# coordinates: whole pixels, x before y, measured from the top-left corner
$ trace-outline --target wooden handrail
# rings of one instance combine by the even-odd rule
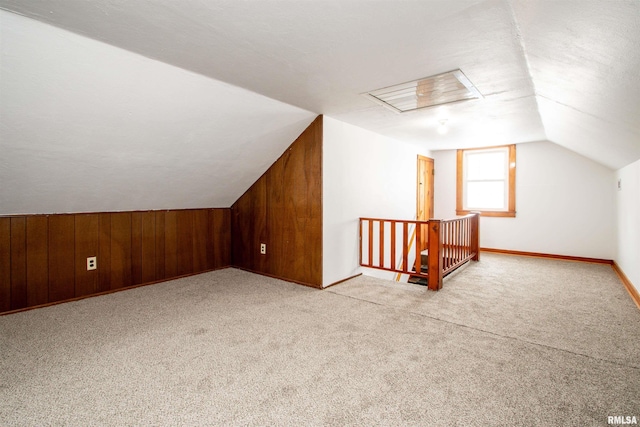
[[[441,226],[443,230],[442,242],[443,246],[442,259],[443,257],[443,274],[447,274],[466,262],[471,259],[475,260],[479,260],[478,247],[478,214],[473,213],[458,218],[441,221]]]
[[[470,260],[479,261],[479,213],[473,213],[460,217],[446,220],[432,219],[427,221],[415,220],[406,220],[360,217],[360,266],[426,278],[430,289],[435,290],[441,289],[443,277]],[[427,249],[428,259],[426,271],[423,270],[422,255],[423,248]],[[409,243],[409,225],[414,225],[415,228]],[[401,251],[401,264],[396,262],[397,251]]]
[[[378,218],[360,217],[359,219],[362,221],[375,221],[394,222],[412,224],[427,224],[429,223],[428,219],[427,221],[421,220],[404,220],[394,219]],[[470,216],[474,214],[470,214],[466,216]]]

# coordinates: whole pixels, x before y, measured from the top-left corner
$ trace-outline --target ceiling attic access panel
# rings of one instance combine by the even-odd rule
[[[398,113],[403,113],[434,106],[469,100],[482,98],[481,94],[461,70],[452,71],[368,92],[364,95],[375,102]]]

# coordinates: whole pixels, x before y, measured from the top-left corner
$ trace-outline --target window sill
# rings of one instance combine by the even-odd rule
[[[481,216],[488,217],[516,217],[516,211],[490,211],[468,210],[456,210],[456,214],[460,216],[468,214],[474,212],[479,212]]]

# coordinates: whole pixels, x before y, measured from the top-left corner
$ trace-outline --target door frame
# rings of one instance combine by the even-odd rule
[[[416,220],[427,220],[433,218],[434,206],[434,180],[435,174],[434,163],[434,159],[418,154],[417,159],[416,203]],[[421,161],[425,161],[427,164],[427,171],[431,169],[431,179],[428,180],[429,188],[429,192],[424,194],[425,201],[429,208],[423,218],[421,218],[420,212],[421,192],[425,192],[424,187],[421,187]],[[430,196],[426,197],[428,193]]]

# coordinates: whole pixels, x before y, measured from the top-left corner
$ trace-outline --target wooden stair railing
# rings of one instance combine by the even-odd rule
[[[428,221],[383,219],[379,218],[360,218],[360,266],[394,272],[428,280],[427,281],[430,290],[441,290],[443,277],[470,260],[479,261],[479,213],[472,213],[462,217],[446,220],[432,219]],[[427,268],[425,273],[422,262],[422,251],[427,247]],[[409,225],[414,225],[415,238],[409,238]],[[400,252],[399,263],[395,256]]]
[[[410,231],[411,236],[408,244],[406,249],[407,253],[411,253],[413,245],[415,242],[417,225],[414,225],[411,232]],[[396,268],[400,270],[404,263],[404,257],[402,256],[398,258],[397,257]],[[398,282],[401,281],[402,273],[398,272],[394,280]],[[394,254],[392,254],[391,259],[394,260]]]

